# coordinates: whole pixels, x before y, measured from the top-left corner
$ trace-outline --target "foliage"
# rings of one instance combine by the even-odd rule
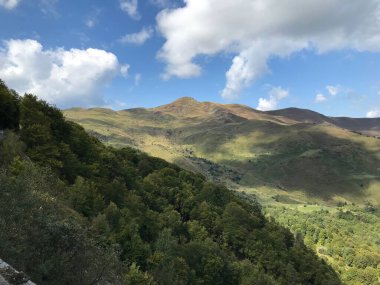
[[[345,205],[338,208],[338,212],[329,212],[325,210],[316,211],[311,213],[303,213],[299,211],[283,207],[268,207],[266,210],[269,215],[274,218],[283,225],[288,227],[294,232],[304,238],[307,245],[317,251],[327,262],[331,264],[340,275],[344,284],[360,284],[371,285],[380,284],[380,244],[379,240],[380,224],[380,217],[378,212],[368,212],[356,206],[349,205]]]
[[[18,129],[19,118],[20,114],[19,105],[19,97],[15,91],[8,89],[4,83],[0,78],[0,107],[1,105],[0,112],[0,130],[7,129]]]

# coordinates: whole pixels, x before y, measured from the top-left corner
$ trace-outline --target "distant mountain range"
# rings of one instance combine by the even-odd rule
[[[316,112],[305,109],[291,108],[287,108],[287,109],[265,112],[272,115],[284,117],[295,121],[301,123],[310,123],[321,124],[325,123],[349,130],[355,131],[374,136],[380,136],[380,118],[360,118],[338,117],[331,117],[325,116]]]
[[[226,105],[209,102],[199,102],[186,96],[170,104],[151,109],[139,108],[117,111],[99,108],[88,109],[74,108],[64,112],[68,119],[78,122],[102,141],[118,146],[134,146],[152,155],[160,157],[191,170],[201,172],[213,180],[226,182],[231,186],[262,189],[261,194],[270,188],[295,198],[308,200],[321,199],[327,203],[344,200],[361,202],[368,201],[380,205],[380,118],[367,119],[363,118],[328,117],[313,111],[295,108],[264,112],[243,105],[231,104]],[[298,196],[294,193],[303,193]]]

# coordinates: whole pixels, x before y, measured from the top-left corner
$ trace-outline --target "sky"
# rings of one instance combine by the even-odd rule
[[[370,117],[380,117],[380,0],[215,0],[0,0],[0,78],[9,86],[21,94],[31,93],[61,108],[82,107],[104,107],[116,110],[139,107],[153,107],[166,104],[186,95],[202,101],[244,104],[263,111],[291,107],[306,108],[331,116]]]

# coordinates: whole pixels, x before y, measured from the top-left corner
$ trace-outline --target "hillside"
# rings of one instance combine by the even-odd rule
[[[79,125],[65,120],[60,111],[31,95],[20,97],[0,81],[0,126],[4,133],[0,142],[0,256],[19,269],[26,273],[38,284],[164,284],[341,284],[337,274],[304,245],[302,239],[296,238],[288,230],[265,218],[260,205],[253,196],[241,194],[228,190],[225,186],[210,183],[201,175],[186,171],[174,165],[131,148],[116,149],[104,145],[89,135]]]
[[[91,133],[107,144],[122,147],[128,145],[200,173],[217,182],[222,181],[237,191],[255,195],[264,207],[266,215],[290,230],[335,269],[344,283],[350,285],[363,284],[370,285],[379,284],[380,246],[378,242],[380,226],[380,158],[379,119],[331,118],[312,111],[294,108],[269,112],[261,112],[242,105],[225,105],[208,102],[198,102],[191,98],[182,98],[170,104],[150,109],[133,109],[116,112],[104,109],[74,109],[65,111],[65,117],[81,124]]]
[[[185,97],[170,104],[150,109],[133,109],[116,112],[104,109],[71,109],[64,112],[66,117],[79,123],[101,140],[115,146],[132,146],[175,163],[190,170],[198,171],[215,180],[227,182],[232,186],[260,189],[273,188],[304,200],[312,201],[316,200],[334,203],[347,200],[362,203],[368,200],[376,204],[380,204],[380,193],[376,190],[380,185],[380,140],[376,138],[380,130],[380,119],[330,118],[312,111],[293,108],[277,111],[263,112],[241,105],[225,105],[208,102],[201,102]]]

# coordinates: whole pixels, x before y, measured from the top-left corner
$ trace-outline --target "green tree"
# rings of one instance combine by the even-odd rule
[[[80,213],[87,217],[93,217],[99,213],[104,207],[104,203],[102,197],[98,192],[94,183],[87,181],[82,177],[78,177],[73,185],[69,189],[67,193],[67,197],[74,209]]]
[[[124,278],[125,282],[126,285],[152,285],[156,284],[151,276],[147,273],[140,270],[139,266],[135,265],[137,264],[133,262]]]
[[[0,78],[0,130],[8,129],[13,130],[17,130],[19,127],[20,114],[19,101],[20,100],[18,95],[15,91],[8,89],[4,83]]]

